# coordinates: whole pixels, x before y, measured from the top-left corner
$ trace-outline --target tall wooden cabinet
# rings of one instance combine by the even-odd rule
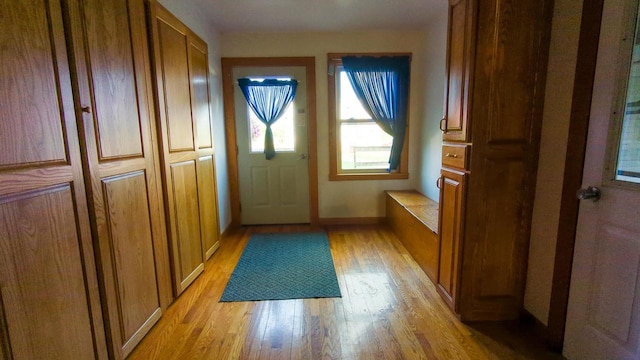
[[[0,105],[0,359],[124,359],[156,323],[173,298],[171,272],[160,160],[169,172],[165,182],[171,237],[192,242],[177,250],[180,275],[189,273],[217,248],[218,226],[212,132],[209,107],[207,44],[190,34],[182,48],[168,51],[171,71],[161,108],[175,110],[175,114],[162,113],[161,135],[157,134],[151,60],[145,8],[145,0],[0,0],[3,27],[12,30],[1,32]],[[176,46],[174,28],[167,28],[168,46]]]
[[[1,0],[0,4],[4,32],[0,32],[1,55],[0,78],[0,359],[107,359],[107,354],[89,218],[74,105],[61,1]]]
[[[465,321],[517,319],[522,308],[527,264],[531,217],[535,185],[553,0],[450,0],[445,117],[440,124],[443,134],[443,167],[441,180],[440,231],[440,269],[437,288],[454,311]]]
[[[83,136],[86,176],[97,253],[107,328],[107,336],[111,345],[111,355],[116,358],[125,358],[158,320],[172,299],[168,252],[154,123],[154,112],[144,0],[68,0],[69,21],[75,68],[74,80],[77,90],[77,100],[82,111],[81,132]]]
[[[196,35],[185,25],[159,4],[155,3],[150,6],[150,24],[152,29],[156,93],[158,112],[158,131],[160,138],[165,196],[173,269],[174,289],[177,295],[191,284],[204,269],[204,262],[217,248],[219,235],[212,128],[209,105],[208,54],[207,44]]]

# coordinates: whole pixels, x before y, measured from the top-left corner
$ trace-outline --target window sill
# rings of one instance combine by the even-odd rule
[[[409,178],[409,174],[405,172],[398,172],[394,173],[353,173],[331,174],[329,176],[329,181],[341,181],[364,180],[390,180],[407,179]]]

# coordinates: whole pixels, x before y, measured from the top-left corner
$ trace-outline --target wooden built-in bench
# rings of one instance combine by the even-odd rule
[[[433,282],[437,284],[437,276],[439,252],[438,237],[438,203],[416,191],[411,190],[407,191],[386,191],[386,219],[393,231],[418,264]]]

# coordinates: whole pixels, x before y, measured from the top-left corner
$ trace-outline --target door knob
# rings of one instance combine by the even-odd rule
[[[308,158],[308,155],[306,154],[300,154],[298,158],[298,160],[304,160]]]
[[[601,196],[601,192],[599,188],[597,187],[592,186],[588,186],[588,187],[580,189],[576,192],[576,195],[578,199],[583,200],[591,200],[595,202],[599,200]]]

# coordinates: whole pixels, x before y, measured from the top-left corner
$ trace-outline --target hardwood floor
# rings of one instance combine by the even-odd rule
[[[176,301],[131,355],[129,359],[556,359],[563,359],[560,355],[546,352],[544,345],[534,342],[515,325],[477,324],[471,327],[459,322],[438,295],[434,286],[390,230],[382,225],[365,226],[332,226],[325,229],[306,226],[273,226],[243,227],[222,240],[220,248],[208,262],[204,273]],[[328,232],[342,298],[223,303],[218,301],[251,233],[256,232],[319,231]]]

